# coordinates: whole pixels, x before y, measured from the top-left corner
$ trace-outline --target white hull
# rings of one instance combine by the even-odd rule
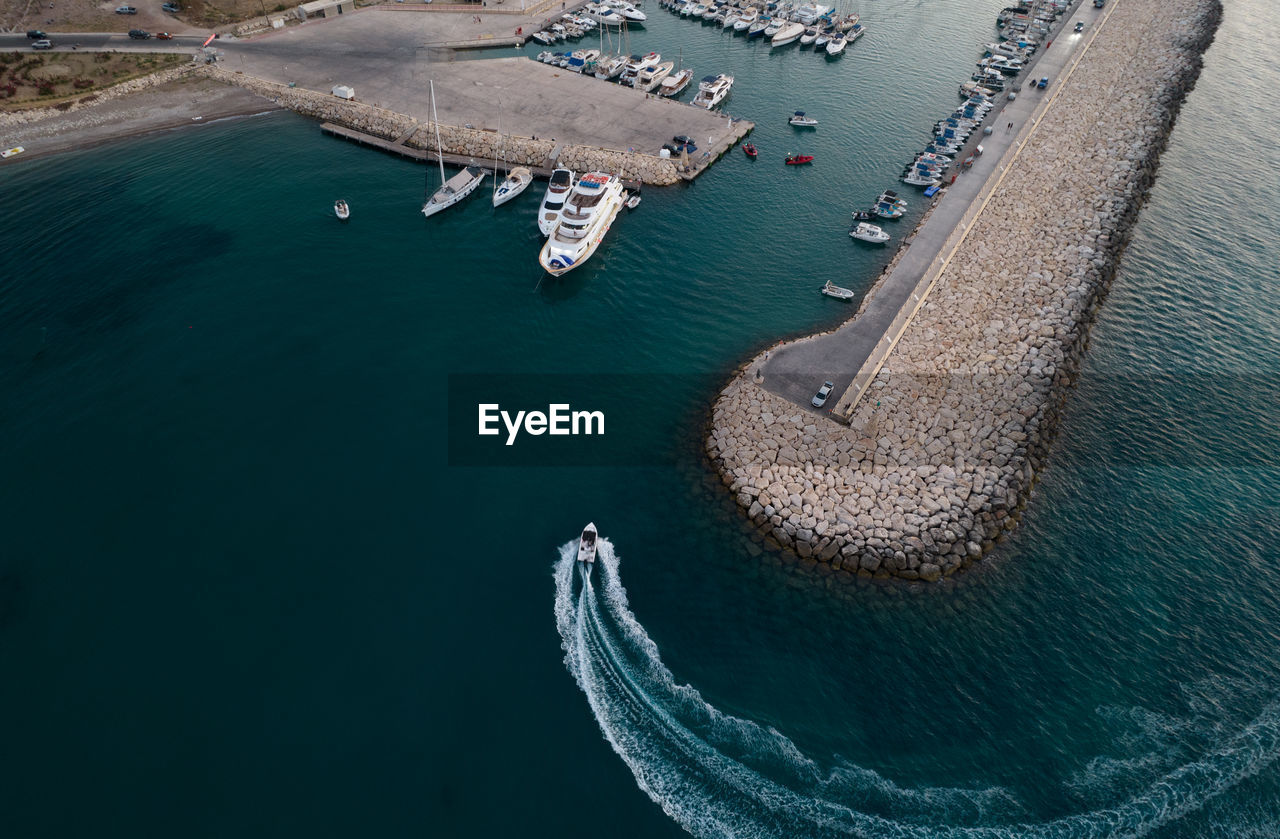
[[[597,250],[623,205],[623,191],[619,179],[605,173],[594,172],[584,175],[567,201],[558,223],[539,254],[539,262],[546,271],[554,276],[562,275],[586,262]],[[601,193],[588,212],[574,214],[574,208],[579,200],[586,200],[589,183],[594,183]]]
[[[661,82],[659,93],[664,96],[671,97],[678,95],[689,85],[693,77],[693,70],[685,69],[674,75],[668,77]]]
[[[572,170],[562,169],[555,169],[552,174],[551,179],[539,210],[538,221],[539,231],[545,236],[550,236],[559,220],[560,213],[564,202],[572,188],[574,179],[574,174]]]
[[[531,183],[533,179],[531,171],[524,167],[513,169],[494,194],[493,199],[493,206],[497,207],[513,199],[523,192]]]
[[[596,528],[593,523],[589,523],[584,529],[580,539],[577,557],[577,561],[590,564],[593,563],[597,552],[597,540],[598,534]]]
[[[468,167],[451,178],[424,203],[422,210],[424,216],[429,217],[450,207],[460,202],[472,193],[484,179],[485,171],[476,167]]]

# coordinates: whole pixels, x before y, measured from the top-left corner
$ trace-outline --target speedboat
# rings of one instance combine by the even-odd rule
[[[827,296],[846,301],[850,300],[856,295],[852,290],[834,285],[829,279],[820,289],[820,292]]]
[[[772,37],[771,47],[779,47],[788,45],[798,40],[804,34],[804,25],[797,23],[788,23]]]
[[[879,201],[871,211],[878,217],[889,219],[897,219],[902,217],[904,213],[904,208],[895,203],[883,201]]]
[[[791,23],[784,18],[779,15],[770,20],[763,32],[764,36],[771,39],[785,27]]]
[[[623,188],[619,178],[604,172],[592,172],[583,176],[570,192],[559,215],[559,220],[540,252],[539,262],[546,271],[554,276],[560,276],[587,261],[599,246],[623,204]]]
[[[854,24],[852,28],[844,34],[848,45],[851,45],[860,37],[865,34],[866,28],[859,24]]]
[[[594,562],[597,551],[597,539],[598,533],[594,523],[589,523],[584,529],[580,538],[577,556],[577,561],[590,564]]]
[[[594,76],[599,79],[613,79],[620,75],[624,70],[629,59],[624,55],[614,57],[606,61],[602,58],[598,63]]]
[[[545,236],[551,235],[557,223],[566,198],[572,187],[575,173],[570,169],[556,168],[552,174],[538,214],[538,224],[540,232]]]
[[[493,206],[497,207],[516,197],[529,186],[533,178],[531,171],[525,167],[515,167],[507,176],[493,195]]]
[[[913,170],[902,178],[902,181],[908,185],[925,187],[938,185],[941,179],[918,170]]]
[[[707,76],[700,82],[698,92],[690,104],[694,106],[710,110],[724,100],[729,93],[734,81],[732,76],[723,73],[712,76]]]
[[[619,81],[622,84],[634,87],[641,73],[657,67],[661,61],[661,56],[656,52],[651,52],[646,55],[632,55],[626,64],[625,68]]]
[[[623,17],[629,24],[640,23],[644,22],[648,17],[632,4],[623,0],[606,0],[605,6]]]
[[[875,244],[884,244],[890,240],[890,236],[879,227],[865,222],[861,222],[854,227],[850,234],[851,237],[863,241]]]
[[[339,199],[334,203],[334,212],[338,219],[345,221],[350,218],[350,209],[348,204],[345,200]]]
[[[633,210],[640,205],[642,198],[638,190],[635,192],[630,194],[624,193],[624,206],[629,210]]]
[[[771,22],[770,16],[761,15],[750,25],[747,32],[748,38],[753,38],[762,35]]]
[[[814,159],[813,155],[791,154],[785,158],[786,165],[798,165],[811,163]]]
[[[812,45],[816,39],[820,31],[815,27],[811,27],[806,29],[800,39],[801,46],[805,46]]]
[[[733,29],[737,32],[744,32],[750,29],[758,18],[759,12],[755,7],[751,7],[739,15],[735,21]]]
[[[897,192],[893,190],[884,190],[876,200],[878,202],[885,202],[897,205],[904,209],[906,208],[906,203],[905,199],[900,198]]]
[[[832,37],[825,47],[827,55],[832,56],[836,56],[843,52],[847,44],[847,40],[841,32]]]
[[[652,91],[659,86],[675,66],[674,62],[668,61],[640,72],[633,84],[635,88],[648,92]]]
[[[693,76],[693,72],[691,68],[686,68],[676,73],[669,75],[661,81],[659,88],[660,95],[670,97],[676,96],[687,87]]]
[[[758,149],[751,143],[744,143],[742,146],[745,154],[750,158],[755,159],[758,155]]]
[[[424,216],[429,217],[460,202],[474,191],[483,180],[487,172],[478,166],[468,166],[444,183],[423,205],[422,212]]]
[[[819,124],[817,119],[805,115],[804,111],[796,111],[788,120],[789,124],[796,127],[815,127]]]

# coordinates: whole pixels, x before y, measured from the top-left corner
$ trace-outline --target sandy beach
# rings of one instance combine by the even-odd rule
[[[121,138],[206,123],[221,118],[259,113],[278,109],[273,103],[247,90],[208,79],[190,76],[142,90],[105,99],[64,112],[47,111],[0,115],[0,143],[5,147],[20,145],[26,150],[21,156],[4,162],[9,165],[43,155],[90,147]]]

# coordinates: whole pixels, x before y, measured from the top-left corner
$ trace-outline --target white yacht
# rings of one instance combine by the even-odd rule
[[[632,4],[623,0],[606,0],[604,5],[618,14],[622,17],[629,23],[643,23],[648,17]]]
[[[748,30],[756,21],[758,17],[758,11],[755,7],[751,7],[738,16],[734,23],[734,31],[741,32]]]
[[[798,127],[816,127],[818,124],[818,119],[808,116],[802,111],[796,111],[788,120],[790,125]]]
[[[791,22],[779,15],[773,18],[763,30],[764,37],[772,38],[787,25]]]
[[[608,231],[623,204],[623,187],[619,178],[604,172],[592,172],[583,176],[569,194],[560,213],[558,222],[540,252],[539,262],[546,271],[554,276],[559,276],[580,265],[592,256]]]
[[[603,57],[598,61],[597,68],[594,74],[596,78],[605,80],[615,78],[623,72],[629,59],[626,55],[609,57],[607,60]]]
[[[686,88],[692,79],[693,75],[693,71],[689,68],[685,68],[664,78],[661,83],[659,90],[660,95],[670,97],[676,96]]]
[[[881,218],[894,219],[901,218],[904,213],[903,206],[895,202],[880,200],[872,209],[873,214]]]
[[[810,27],[804,31],[800,39],[801,46],[805,46],[812,45],[816,39],[819,33],[818,27]]]
[[[661,62],[661,55],[655,51],[645,55],[632,55],[626,64],[620,80],[621,84],[635,87],[640,75],[657,67]]]
[[[842,33],[836,33],[827,44],[825,48],[827,55],[834,56],[841,54],[847,46],[847,41]]]
[[[498,187],[492,198],[493,204],[496,207],[514,198],[524,191],[531,184],[533,177],[531,171],[525,167],[515,167]]]
[[[753,38],[762,35],[765,29],[771,24],[771,20],[768,16],[760,15],[748,28],[748,38]]]
[[[733,77],[727,74],[720,74],[713,76],[707,76],[700,82],[698,92],[690,104],[694,106],[709,110],[713,108],[726,98],[734,81]]]
[[[574,172],[568,169],[556,168],[552,174],[538,214],[538,224],[540,232],[545,236],[551,235],[559,219],[565,200],[573,186]]]
[[[890,237],[882,228],[872,224],[863,222],[856,225],[849,235],[856,239],[875,244],[883,244],[889,241]]]
[[[795,42],[803,35],[805,27],[799,23],[788,23],[772,37],[771,47],[777,47],[785,46]]]
[[[939,178],[917,170],[913,170],[901,179],[907,185],[927,187],[937,185],[941,182]]]
[[[646,92],[650,92],[657,88],[674,69],[675,63],[668,61],[640,72],[633,86]]]

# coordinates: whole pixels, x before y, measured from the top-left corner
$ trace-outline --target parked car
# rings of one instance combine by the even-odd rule
[[[181,11],[181,6],[175,3],[170,3],[168,2],[161,5],[162,10],[166,12],[175,13]]]
[[[169,33],[166,32],[156,33],[155,38],[159,40],[172,40],[173,36]]]
[[[819,408],[824,405],[834,388],[834,384],[826,380],[811,401],[813,406]]]
[[[150,38],[151,34],[145,30],[137,29],[131,29],[128,34],[131,39],[145,40]]]
[[[116,14],[133,15],[137,14],[137,10],[136,7],[128,6],[121,6],[114,10]]]
[[[1037,84],[1037,88],[1042,90],[1046,88],[1049,81],[1048,77],[1042,77]]]
[[[26,34],[29,39],[37,40],[42,39],[47,39],[47,34],[40,30],[28,30]]]
[[[42,39],[32,42],[32,48],[36,50],[47,50],[52,49],[53,45],[51,41],[47,39]]]

